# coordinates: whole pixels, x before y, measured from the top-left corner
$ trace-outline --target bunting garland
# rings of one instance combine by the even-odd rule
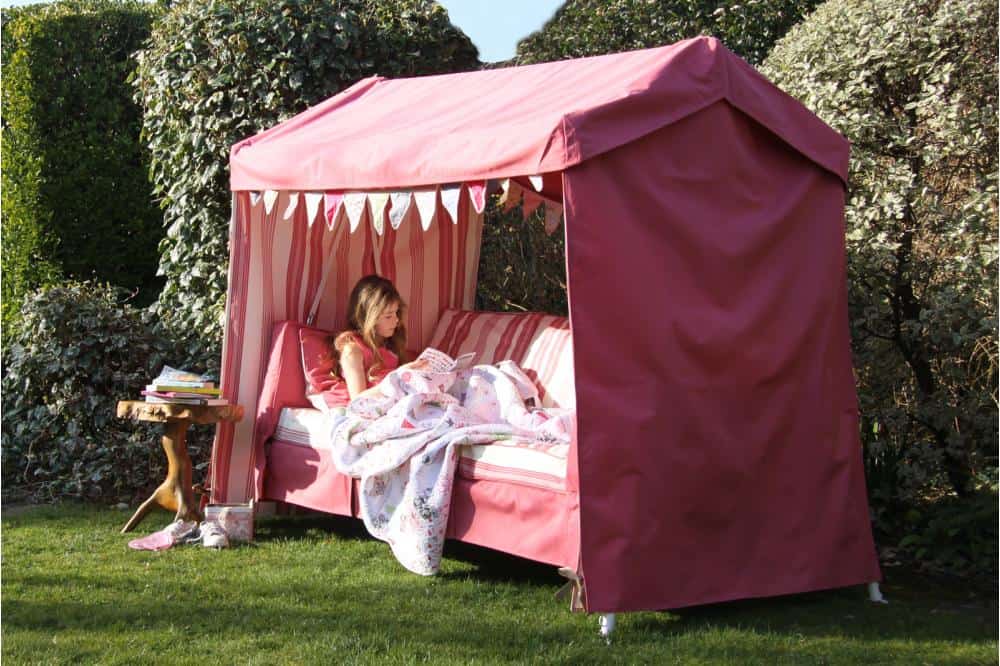
[[[287,202],[281,216],[285,220],[291,220],[301,200],[305,203],[307,223],[311,227],[322,210],[322,218],[329,229],[333,229],[341,216],[346,217],[352,234],[360,225],[366,210],[370,211],[373,228],[380,235],[384,234],[386,217],[394,230],[398,230],[414,204],[422,229],[427,230],[442,211],[457,225],[459,204],[463,187],[468,191],[470,207],[478,214],[484,213],[488,196],[499,190],[499,202],[504,212],[520,206],[523,217],[527,217],[542,208],[546,233],[552,235],[562,221],[563,210],[561,203],[547,198],[541,194],[542,176],[535,175],[527,177],[533,188],[525,187],[512,179],[451,183],[432,188],[396,191],[304,192],[287,191]],[[266,214],[270,214],[279,198],[280,192],[273,190],[249,191],[251,207],[263,204]]]

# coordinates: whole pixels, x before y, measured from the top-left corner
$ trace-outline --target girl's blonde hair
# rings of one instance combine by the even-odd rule
[[[374,363],[368,370],[369,381],[381,369],[383,362],[379,348],[384,346],[394,353],[401,363],[406,349],[405,304],[391,280],[375,275],[369,275],[360,279],[351,292],[348,304],[348,329],[335,337],[331,342],[331,350],[335,361],[333,375],[339,379],[344,379],[339,361],[341,352],[347,343],[355,341],[355,336],[359,337],[365,346],[373,353]],[[386,308],[397,303],[399,310],[398,314],[399,322],[391,338],[383,338],[377,334],[376,327],[379,317]]]

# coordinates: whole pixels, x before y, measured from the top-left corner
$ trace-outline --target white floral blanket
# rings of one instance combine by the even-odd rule
[[[529,379],[513,362],[505,361],[495,366],[483,365],[452,373],[432,373],[403,368],[389,373],[379,386],[382,397],[362,397],[351,402],[342,416],[332,422],[332,449],[337,470],[360,480],[360,512],[370,534],[389,543],[395,556],[405,568],[422,575],[432,575],[439,570],[450,506],[451,490],[460,446],[514,440],[523,446],[545,449],[554,454],[566,455],[575,422],[574,409],[535,409],[526,407],[525,400],[537,396]]]

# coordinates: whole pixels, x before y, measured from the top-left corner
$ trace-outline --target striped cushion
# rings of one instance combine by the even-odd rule
[[[492,364],[507,359],[515,361],[536,384],[543,407],[575,408],[575,397],[571,333],[568,318],[538,313],[503,313],[470,311],[449,309],[445,311],[435,328],[428,345],[454,356],[468,352],[476,352],[475,364]]]

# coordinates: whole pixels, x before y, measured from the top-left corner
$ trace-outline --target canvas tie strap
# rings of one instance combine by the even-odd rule
[[[324,292],[325,285],[335,263],[331,257],[327,264],[317,290],[306,321],[306,325],[312,326],[316,316],[321,298]]]
[[[582,612],[586,610],[583,601],[585,595],[584,582],[582,576],[572,569],[567,567],[559,567],[558,573],[568,579],[567,583],[558,590],[555,594],[555,599],[569,599],[570,608],[571,612]]]

